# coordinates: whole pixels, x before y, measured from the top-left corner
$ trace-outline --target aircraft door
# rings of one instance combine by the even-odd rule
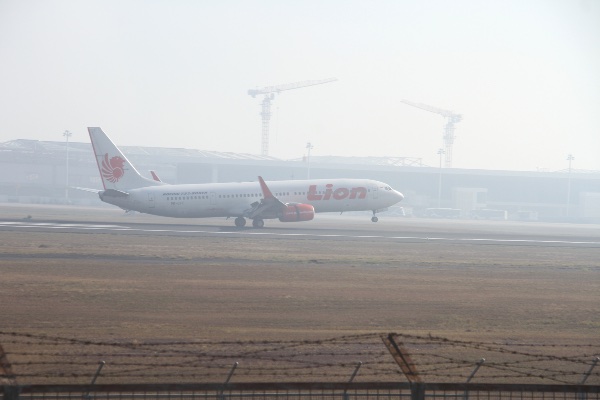
[[[372,189],[373,196],[373,200],[377,200],[378,198],[378,187],[376,186],[375,185]]]
[[[154,193],[148,193],[148,202],[149,208],[154,208],[155,204],[154,197]]]
[[[210,192],[210,204],[212,205],[216,205],[216,193],[214,192]]]

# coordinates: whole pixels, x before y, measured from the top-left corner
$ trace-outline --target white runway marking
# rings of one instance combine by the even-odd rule
[[[192,234],[217,235],[224,235],[269,236],[292,237],[325,238],[374,239],[421,241],[422,242],[432,241],[437,242],[468,242],[486,244],[490,243],[521,244],[551,244],[574,245],[600,245],[600,241],[580,241],[558,240],[518,239],[477,238],[408,236],[363,235],[341,234],[296,233],[286,233],[268,232],[255,230],[223,231],[196,230],[152,229],[133,228],[128,226],[118,225],[88,224],[81,224],[69,223],[65,224],[53,223],[37,223],[23,221],[25,222],[0,222],[0,227],[4,226],[8,227],[25,229],[29,228],[46,229],[99,230],[141,232],[156,233]]]
[[[71,223],[69,224],[45,223],[23,222],[0,222],[0,225],[24,227],[73,227],[77,228],[92,227],[100,229],[109,228],[119,228],[123,226],[117,225],[100,225],[78,224]]]

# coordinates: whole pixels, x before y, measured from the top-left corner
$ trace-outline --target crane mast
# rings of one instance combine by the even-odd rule
[[[443,116],[446,120],[443,137],[445,156],[445,167],[451,168],[452,164],[452,151],[454,140],[454,125],[462,120],[462,115],[446,110],[441,109],[421,103],[417,103],[406,100],[402,100],[403,103],[427,111]]]
[[[258,95],[264,95],[261,105],[262,129],[261,152],[262,156],[268,156],[269,148],[269,126],[271,114],[271,103],[274,98],[276,93],[283,91],[333,82],[337,80],[336,78],[327,78],[329,79],[317,80],[311,80],[292,83],[265,87],[258,89],[252,89],[248,90],[248,94],[254,98]]]

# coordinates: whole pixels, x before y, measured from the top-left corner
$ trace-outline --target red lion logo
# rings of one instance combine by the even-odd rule
[[[117,183],[124,174],[124,168],[125,160],[118,156],[113,157],[109,160],[107,152],[102,161],[102,174],[105,179],[112,183]]]

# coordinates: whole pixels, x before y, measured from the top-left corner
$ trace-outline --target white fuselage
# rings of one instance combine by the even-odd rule
[[[243,183],[220,183],[169,185],[152,186],[128,190],[129,196],[102,195],[102,200],[125,209],[161,216],[186,218],[225,217],[243,216],[245,211],[249,210],[253,203],[260,202],[263,196],[259,182],[245,182]],[[313,205],[315,212],[339,212],[384,209],[402,200],[403,195],[382,182],[364,179],[321,179],[319,180],[296,180],[267,182],[268,186],[275,197],[285,203],[300,203]]]

